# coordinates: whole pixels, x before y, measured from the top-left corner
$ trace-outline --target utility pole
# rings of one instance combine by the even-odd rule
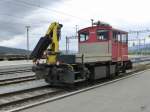
[[[78,35],[78,25],[75,26],[76,34],[76,38]]]
[[[139,31],[137,31],[137,38],[139,41],[139,43],[137,47],[138,47],[137,54],[138,56],[140,53],[140,42],[139,35]]]
[[[92,27],[94,23],[94,19],[91,19],[91,21]]]
[[[145,42],[146,41],[144,37],[144,47],[145,49],[143,53],[145,55],[146,54],[146,50],[147,48]]]
[[[129,33],[130,34],[134,34],[135,32],[137,40],[139,40],[137,47],[137,55],[140,54],[141,54],[141,46],[140,48],[141,43],[141,39],[139,38],[139,34],[143,33],[147,33],[150,32],[150,29],[147,29],[143,30],[132,30],[134,31],[130,30]]]
[[[27,62],[29,59],[29,50],[30,52],[29,45],[29,30],[30,26],[26,26],[27,32],[27,43],[26,41],[27,45]]]
[[[66,35],[66,54],[68,54],[68,37]]]
[[[69,49],[70,43],[70,39],[78,39],[78,37],[76,36],[69,36],[71,37],[66,37],[66,52],[69,53],[69,51],[70,47]]]

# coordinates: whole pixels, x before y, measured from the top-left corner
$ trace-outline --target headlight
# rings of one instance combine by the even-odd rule
[[[56,65],[59,66],[60,64],[59,60],[58,62],[57,60]]]

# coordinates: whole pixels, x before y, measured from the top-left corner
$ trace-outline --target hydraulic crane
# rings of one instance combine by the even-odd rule
[[[33,59],[33,62],[34,64],[32,68],[33,72],[35,72],[36,76],[38,79],[42,78],[46,79],[46,77],[49,77],[49,72],[53,69],[52,65],[54,65],[55,67],[57,55],[59,54],[59,41],[60,37],[61,29],[63,25],[56,22],[52,22],[54,23],[51,23],[44,37],[41,37],[36,46],[29,57]],[[46,63],[39,63],[39,61],[45,54],[46,59]]]
[[[56,57],[59,52],[59,41],[61,30],[62,24],[56,23],[58,22],[53,22],[49,27],[47,33],[46,31],[46,35],[43,37],[41,37],[41,38],[31,54],[31,56],[30,56],[33,60],[34,63],[38,63],[38,60],[41,59],[45,51],[45,53],[47,58],[46,63],[49,64],[55,64],[56,62]],[[48,47],[49,45],[49,49],[47,49]]]

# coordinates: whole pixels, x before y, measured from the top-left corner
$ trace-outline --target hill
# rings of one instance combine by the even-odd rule
[[[29,51],[22,49],[12,48],[0,46],[0,55],[27,55],[25,54],[30,53]]]

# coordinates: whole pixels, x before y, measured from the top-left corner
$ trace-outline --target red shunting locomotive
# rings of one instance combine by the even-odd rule
[[[48,83],[52,85],[60,85],[73,84],[78,82],[87,81],[91,81],[103,78],[111,78],[117,75],[121,72],[125,72],[127,70],[132,68],[132,63],[128,58],[128,33],[124,31],[116,29],[109,25],[109,24],[98,21],[98,22],[92,24],[92,26],[82,29],[78,31],[78,42],[79,52],[76,54],[63,54],[59,53],[57,56],[57,64],[45,65],[38,65],[34,68],[34,72],[38,75],[44,74],[43,76]]]

